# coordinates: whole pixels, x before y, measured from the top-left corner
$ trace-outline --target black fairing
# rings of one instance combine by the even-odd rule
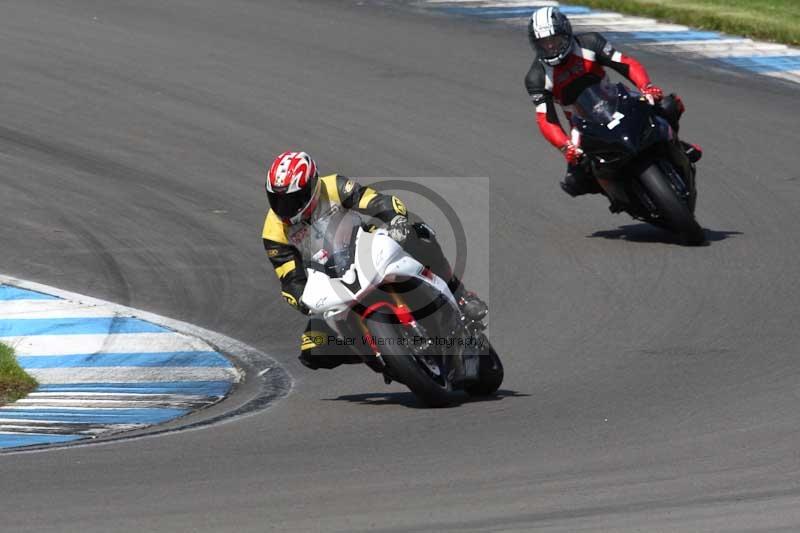
[[[591,120],[598,117],[584,118],[578,114],[572,116],[572,126],[581,132],[581,147],[588,157],[585,162],[606,192],[612,202],[637,218],[651,220],[655,214],[647,198],[642,198],[641,191],[635,182],[642,171],[656,161],[673,182],[673,187],[685,197],[691,211],[693,212],[696,194],[694,182],[694,170],[669,123],[659,115],[657,107],[650,104],[644,97],[621,84],[604,88],[614,100],[611,104],[616,113],[605,120]]]

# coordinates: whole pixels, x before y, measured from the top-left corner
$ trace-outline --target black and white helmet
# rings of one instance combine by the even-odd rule
[[[565,15],[561,13],[557,7],[542,7],[533,12],[528,23],[528,33],[530,44],[537,53],[539,59],[551,66],[558,65],[568,56],[573,44],[573,34],[570,22]]]

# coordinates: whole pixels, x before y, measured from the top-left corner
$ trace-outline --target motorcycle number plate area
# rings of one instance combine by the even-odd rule
[[[626,116],[625,115],[619,112],[615,112],[612,117],[612,119],[607,125],[608,130],[612,130],[620,124],[622,119]]]

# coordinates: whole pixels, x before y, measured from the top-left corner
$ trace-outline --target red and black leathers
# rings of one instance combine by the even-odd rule
[[[650,78],[643,66],[633,58],[625,56],[613,48],[600,33],[576,34],[571,52],[561,64],[554,66],[547,65],[535,58],[532,65],[525,78],[525,85],[536,108],[538,125],[542,133],[549,142],[559,149],[563,149],[571,139],[565,132],[557,116],[555,104],[562,105],[565,111],[569,116],[570,107],[585,88],[602,80],[606,75],[604,67],[610,67],[632,81],[641,91],[650,85]]]

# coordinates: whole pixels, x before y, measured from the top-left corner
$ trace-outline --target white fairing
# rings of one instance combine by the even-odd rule
[[[423,265],[408,254],[382,228],[371,234],[359,228],[356,238],[355,261],[347,272],[340,278],[332,278],[319,270],[307,269],[308,279],[301,301],[310,309],[311,314],[323,315],[325,319],[330,319],[343,312],[378,285],[406,278],[416,278],[435,288],[454,303],[454,299],[445,281],[435,275],[423,276]]]

